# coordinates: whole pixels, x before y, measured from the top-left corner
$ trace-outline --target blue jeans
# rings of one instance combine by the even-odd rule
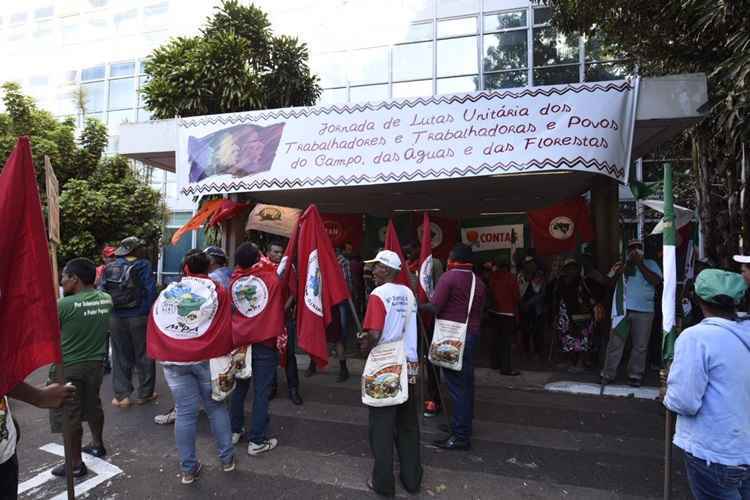
[[[248,435],[249,440],[254,443],[260,443],[267,439],[266,433],[269,420],[269,398],[278,362],[278,352],[274,349],[261,344],[253,344],[252,349],[252,379],[254,383],[254,390],[253,407],[250,431]],[[231,429],[233,433],[241,433],[244,426],[244,404],[252,380],[237,380],[236,388],[232,394],[231,405]]]
[[[707,464],[706,460],[698,458],[686,452],[684,454],[688,478],[691,490],[696,500],[750,500],[750,466],[746,465],[740,466],[731,466],[715,463]]]
[[[467,332],[466,342],[463,357],[462,369],[458,371],[447,369],[443,370],[448,387],[450,397],[453,403],[453,416],[451,424],[452,434],[461,439],[470,440],[472,433],[472,423],[474,412],[474,372],[473,355],[480,336],[470,334],[474,332]]]
[[[193,472],[198,464],[195,447],[199,406],[202,404],[208,415],[212,432],[214,436],[220,459],[223,464],[230,463],[234,456],[234,448],[232,444],[229,415],[225,404],[212,400],[209,361],[196,364],[184,365],[163,365],[164,374],[174,400],[176,412],[175,434],[182,472]]]

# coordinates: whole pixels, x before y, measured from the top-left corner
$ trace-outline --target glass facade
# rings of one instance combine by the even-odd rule
[[[631,67],[620,55],[592,40],[563,36],[550,26],[551,9],[513,0],[437,0],[425,4],[397,42],[389,46],[316,54],[312,59],[312,69],[321,76],[323,91],[320,104],[409,97],[481,90],[620,79],[626,76]]]

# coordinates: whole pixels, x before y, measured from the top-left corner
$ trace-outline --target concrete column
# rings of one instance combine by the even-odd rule
[[[611,267],[620,257],[620,239],[621,228],[619,222],[619,194],[617,181],[603,175],[592,174],[594,178],[591,189],[591,209],[595,233],[595,243],[596,263],[599,270],[604,273],[608,272]]]

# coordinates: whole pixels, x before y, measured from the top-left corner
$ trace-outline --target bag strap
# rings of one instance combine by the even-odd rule
[[[465,324],[469,325],[468,324],[473,304],[476,286],[476,276],[474,272],[472,270],[471,275],[472,273],[472,283],[471,287],[469,305],[468,303],[467,318]]]

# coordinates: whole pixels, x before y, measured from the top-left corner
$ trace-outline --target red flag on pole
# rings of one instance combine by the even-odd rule
[[[299,346],[310,355],[317,367],[326,367],[328,360],[328,353],[326,339],[326,328],[332,320],[332,307],[349,299],[349,291],[321,217],[315,205],[310,205],[299,220],[297,247],[297,268],[299,279],[297,295],[297,330]]]
[[[0,235],[0,331],[0,396],[4,395],[36,369],[47,364],[61,362],[60,332],[48,245],[29,142],[28,137],[20,137],[0,175],[0,218],[4,222]]]
[[[392,219],[389,219],[387,227],[384,245],[384,249],[395,252],[400,258],[402,265],[400,272],[396,278],[395,283],[407,286],[411,289],[412,287],[407,268],[405,256],[402,250],[394,224]]]
[[[565,252],[571,252],[576,250],[578,243],[592,241],[594,237],[593,227],[591,223],[589,209],[584,199],[579,196],[552,206],[528,212],[528,218],[532,233],[535,248],[538,255],[552,255]]]
[[[423,216],[421,244],[419,263],[418,285],[417,296],[420,303],[428,303],[434,288],[432,268],[432,249],[431,226],[429,217],[426,211]]]

